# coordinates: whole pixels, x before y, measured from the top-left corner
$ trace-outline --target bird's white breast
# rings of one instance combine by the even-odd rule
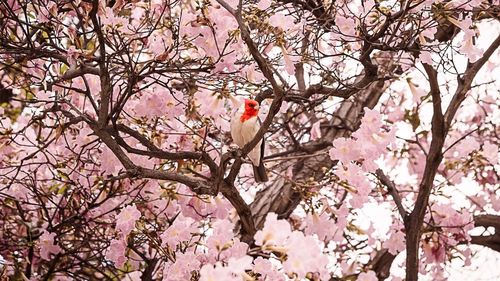
[[[241,123],[241,117],[244,112],[244,108],[240,108],[234,115],[231,121],[231,133],[234,143],[238,145],[241,149],[247,143],[253,139],[260,127],[258,117],[252,117],[248,119]],[[262,139],[248,155],[251,161],[257,166],[260,162],[260,148]]]

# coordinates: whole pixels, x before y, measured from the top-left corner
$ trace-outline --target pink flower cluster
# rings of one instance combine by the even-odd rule
[[[302,232],[298,231],[292,231],[289,223],[285,220],[278,220],[277,214],[272,213],[268,213],[263,229],[259,231],[255,234],[255,244],[261,247],[264,252],[277,252],[287,256],[286,260],[283,263],[283,270],[290,276],[295,276],[300,279],[305,278],[308,273],[318,274],[322,278],[329,279],[327,267],[329,261],[327,256],[322,251],[322,247],[317,239]]]
[[[395,140],[395,128],[388,131],[382,129],[383,125],[381,113],[376,110],[365,108],[365,113],[360,128],[349,138],[340,138],[333,140],[333,149],[330,149],[329,154],[332,160],[338,160],[343,164],[335,172],[341,181],[345,181],[355,188],[355,190],[350,201],[352,207],[357,208],[362,207],[364,203],[368,201],[368,195],[371,190],[370,184],[364,174],[365,173],[375,171],[379,166],[374,162],[385,154],[390,146],[394,144]]]
[[[365,108],[365,114],[362,119],[360,128],[355,132],[353,133],[351,138],[338,138],[333,141],[333,148],[329,150],[330,157],[334,160],[338,160],[342,162],[342,164],[347,165],[352,161],[361,162],[363,171],[366,172],[374,171],[378,166],[373,162],[386,152],[388,147],[395,142],[395,132],[394,128],[389,131],[382,130],[382,114],[378,111]]]

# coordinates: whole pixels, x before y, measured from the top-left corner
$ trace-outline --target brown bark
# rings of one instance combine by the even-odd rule
[[[446,135],[443,115],[441,107],[441,95],[437,78],[437,71],[429,65],[423,64],[430,82],[433,107],[434,111],[432,121],[432,139],[430,148],[426,159],[426,163],[415,206],[409,217],[408,223],[405,225],[406,231],[406,247],[407,251],[406,262],[406,280],[411,281],[418,280],[419,256],[419,245],[421,233],[421,229],[427,207],[428,202],[433,186],[434,179],[439,165],[442,159],[442,150]]]

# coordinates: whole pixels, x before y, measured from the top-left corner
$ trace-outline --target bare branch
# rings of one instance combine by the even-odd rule
[[[467,94],[476,75],[484,64],[486,63],[491,56],[497,49],[500,45],[500,36],[499,34],[484,53],[482,57],[473,63],[469,63],[465,72],[463,76],[458,78],[458,87],[446,111],[444,116],[445,120],[445,128],[447,132],[450,128],[451,124],[457,111],[461,104],[465,99]]]
[[[381,183],[385,185],[393,198],[399,212],[403,221],[407,221],[408,214],[402,204],[401,198],[395,185],[385,174],[381,169],[376,169],[376,174],[377,178],[381,181]]]
[[[98,115],[98,124],[100,128],[104,128],[108,121],[108,115],[109,111],[112,88],[111,81],[107,65],[106,58],[106,42],[97,17],[97,13],[99,8],[99,0],[93,0],[92,4],[92,8],[89,14],[92,21],[94,27],[94,31],[97,35],[98,40],[99,44],[99,63],[101,88],[100,97],[100,105]]]
[[[442,159],[442,149],[446,135],[444,128],[444,119],[441,107],[441,100],[439,86],[437,76],[437,71],[430,65],[424,63],[424,67],[429,77],[432,99],[434,113],[432,119],[432,139],[430,148],[426,159],[426,163],[423,175],[422,180],[419,186],[419,191],[415,205],[405,226],[407,235],[406,280],[411,281],[415,281],[418,279],[419,257],[419,245],[421,234],[421,230],[430,194],[433,187],[433,182],[439,165]]]

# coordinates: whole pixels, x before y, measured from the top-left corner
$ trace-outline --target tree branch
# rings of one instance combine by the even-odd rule
[[[407,221],[408,217],[408,213],[407,212],[404,208],[402,204],[401,198],[395,185],[384,173],[381,169],[377,169],[376,171],[376,175],[377,177],[381,182],[383,184],[387,187],[395,203],[403,221]]]
[[[421,230],[431,191],[433,187],[433,182],[439,165],[442,159],[442,148],[444,144],[446,133],[444,130],[444,119],[441,107],[441,99],[437,75],[437,71],[430,65],[424,63],[424,68],[428,76],[430,83],[433,107],[434,112],[432,119],[432,136],[431,145],[427,157],[422,180],[419,186],[419,190],[415,206],[409,217],[408,221],[405,225],[407,239],[406,244],[407,251],[406,264],[406,281],[414,281],[418,280],[419,256],[419,245],[421,234]]]
[[[96,33],[99,44],[99,59],[100,81],[101,88],[100,97],[100,105],[98,115],[98,124],[100,128],[104,128],[108,121],[108,116],[112,91],[111,81],[108,69],[106,62],[106,42],[97,17],[97,13],[99,8],[99,0],[94,0],[92,4],[92,8],[89,14],[94,27],[94,32]]]
[[[187,186],[195,193],[201,195],[203,194],[216,195],[216,190],[211,183],[204,180],[183,175],[178,173],[167,171],[151,169],[146,168],[135,165],[122,149],[115,139],[106,131],[101,129],[95,124],[89,124],[95,133],[106,145],[113,153],[124,167],[131,178],[147,178],[165,180],[181,183]]]
[[[256,232],[254,221],[250,207],[246,203],[241,196],[236,188],[232,185],[224,182],[220,190],[224,197],[228,199],[237,212],[242,226],[240,232],[241,237],[241,241],[242,241],[250,245],[253,243],[253,237]]]
[[[473,63],[469,63],[467,68],[463,76],[458,78],[458,87],[446,111],[444,116],[445,122],[445,130],[448,131],[449,130],[454,117],[457,111],[461,104],[465,99],[467,94],[476,75],[484,64],[486,63],[491,56],[497,49],[500,45],[500,34],[496,38],[484,53],[482,57]]]
[[[124,148],[127,152],[161,159],[172,160],[199,160],[208,166],[213,176],[216,174],[218,167],[211,157],[205,152],[186,151],[170,152],[162,150],[159,148],[144,136],[135,130],[122,124],[116,124],[118,125],[108,127],[108,132],[114,136],[118,144]],[[114,129],[114,128],[131,136],[137,140],[149,150],[145,150],[134,148],[128,145],[124,140]]]
[[[481,67],[498,47],[500,44],[500,36],[498,36],[479,60],[475,63],[469,65],[463,77],[458,79],[459,85],[445,114],[443,116],[441,105],[441,100],[437,72],[432,66],[425,63],[423,65],[428,76],[430,85],[434,112],[432,120],[432,139],[430,148],[426,159],[426,163],[415,206],[409,218],[408,222],[405,226],[407,234],[406,281],[414,281],[418,280],[419,257],[419,245],[421,234],[421,229],[423,222],[434,180],[439,165],[442,159],[442,151],[446,136],[456,112],[465,98],[475,76]]]

